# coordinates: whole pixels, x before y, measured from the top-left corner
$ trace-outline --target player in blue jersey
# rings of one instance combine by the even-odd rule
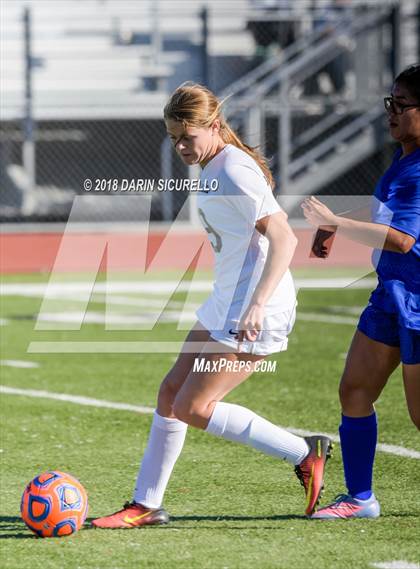
[[[337,497],[334,503],[317,511],[311,517],[320,519],[375,518],[380,515],[380,506],[372,491],[372,477],[377,435],[377,423],[374,405],[393,371],[401,362],[408,410],[413,423],[420,429],[420,64],[405,69],[395,80],[391,96],[384,99],[391,136],[401,144],[395,155],[393,162],[376,187],[371,221],[367,222],[335,215],[315,197],[305,200],[303,207],[306,219],[313,225],[327,231],[339,228],[342,234],[351,239],[374,247],[373,259],[378,277],[378,286],[372,293],[367,307],[362,314],[350,348],[340,386],[340,397],[342,408],[342,421],[339,429],[341,442],[345,478],[348,492]]]

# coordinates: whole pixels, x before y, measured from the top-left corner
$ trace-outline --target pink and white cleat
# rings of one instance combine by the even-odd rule
[[[311,515],[311,519],[340,519],[363,518],[378,518],[380,515],[380,507],[379,503],[373,494],[368,500],[360,500],[345,494],[341,494],[337,496],[332,504],[320,509]]]

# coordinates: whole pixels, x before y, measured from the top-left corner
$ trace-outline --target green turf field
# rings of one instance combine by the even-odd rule
[[[290,466],[254,451],[191,429],[168,489],[165,502],[173,521],[166,527],[113,531],[85,529],[68,538],[44,540],[34,537],[19,518],[20,497],[27,482],[41,472],[52,468],[69,472],[81,480],[89,495],[89,519],[112,512],[131,497],[139,461],[146,443],[152,415],[12,394],[3,394],[1,421],[1,510],[0,514],[1,568],[13,569],[40,568],[109,569],[129,568],[242,569],[315,569],[370,568],[372,563],[398,561],[419,564],[419,494],[420,480],[418,459],[378,451],[374,487],[384,512],[380,519],[327,522],[307,520],[303,515],[305,495]],[[27,290],[1,295],[1,385],[11,387],[90,397],[102,400],[153,407],[159,383],[172,364],[176,353],[70,353],[27,353],[28,346],[35,342],[111,342],[123,346],[125,342],[158,341],[181,342],[186,333],[177,331],[174,322],[164,320],[152,330],[106,330],[103,323],[84,323],[80,330],[33,330],[43,297],[31,295]],[[358,312],[370,295],[367,289],[305,290],[299,294],[299,315],[287,352],[277,355],[277,373],[256,374],[226,398],[249,408],[282,426],[337,434],[339,415],[337,385]],[[420,452],[420,438],[406,411],[400,371],[396,371],[376,406],[380,423],[379,442]],[[153,313],[153,303],[160,295],[146,292],[115,292],[112,314],[129,315]],[[339,444],[326,471],[325,504],[344,489]],[[53,309],[58,312],[75,311],[84,305],[72,290],[66,298],[56,299]],[[4,276],[4,285],[47,282],[48,275]],[[104,295],[92,293],[87,313],[101,314],[104,310]],[[185,293],[175,293],[165,313],[179,310]],[[191,309],[205,298],[205,293],[196,293],[188,300]],[[9,360],[37,363],[33,368],[12,367]],[[61,278],[67,283],[83,281],[83,275],[67,275]],[[173,276],[166,272],[149,279],[164,282]]]

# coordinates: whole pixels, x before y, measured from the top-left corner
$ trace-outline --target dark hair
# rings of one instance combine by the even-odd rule
[[[405,69],[396,77],[395,82],[406,87],[410,94],[420,103],[420,64],[413,64]]]

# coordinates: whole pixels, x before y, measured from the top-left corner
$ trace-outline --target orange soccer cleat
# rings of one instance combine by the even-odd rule
[[[300,464],[295,467],[295,472],[301,483],[304,487],[306,495],[306,505],[305,512],[308,516],[313,513],[319,501],[324,485],[324,480],[323,480],[325,464],[328,459],[331,456],[332,444],[331,440],[325,436],[304,437],[310,449],[308,455]]]
[[[169,523],[169,515],[165,510],[160,508],[156,509],[147,508],[135,502],[126,502],[122,509],[108,516],[97,518],[92,521],[92,526],[96,528],[111,529],[134,528],[149,525],[159,525]]]

